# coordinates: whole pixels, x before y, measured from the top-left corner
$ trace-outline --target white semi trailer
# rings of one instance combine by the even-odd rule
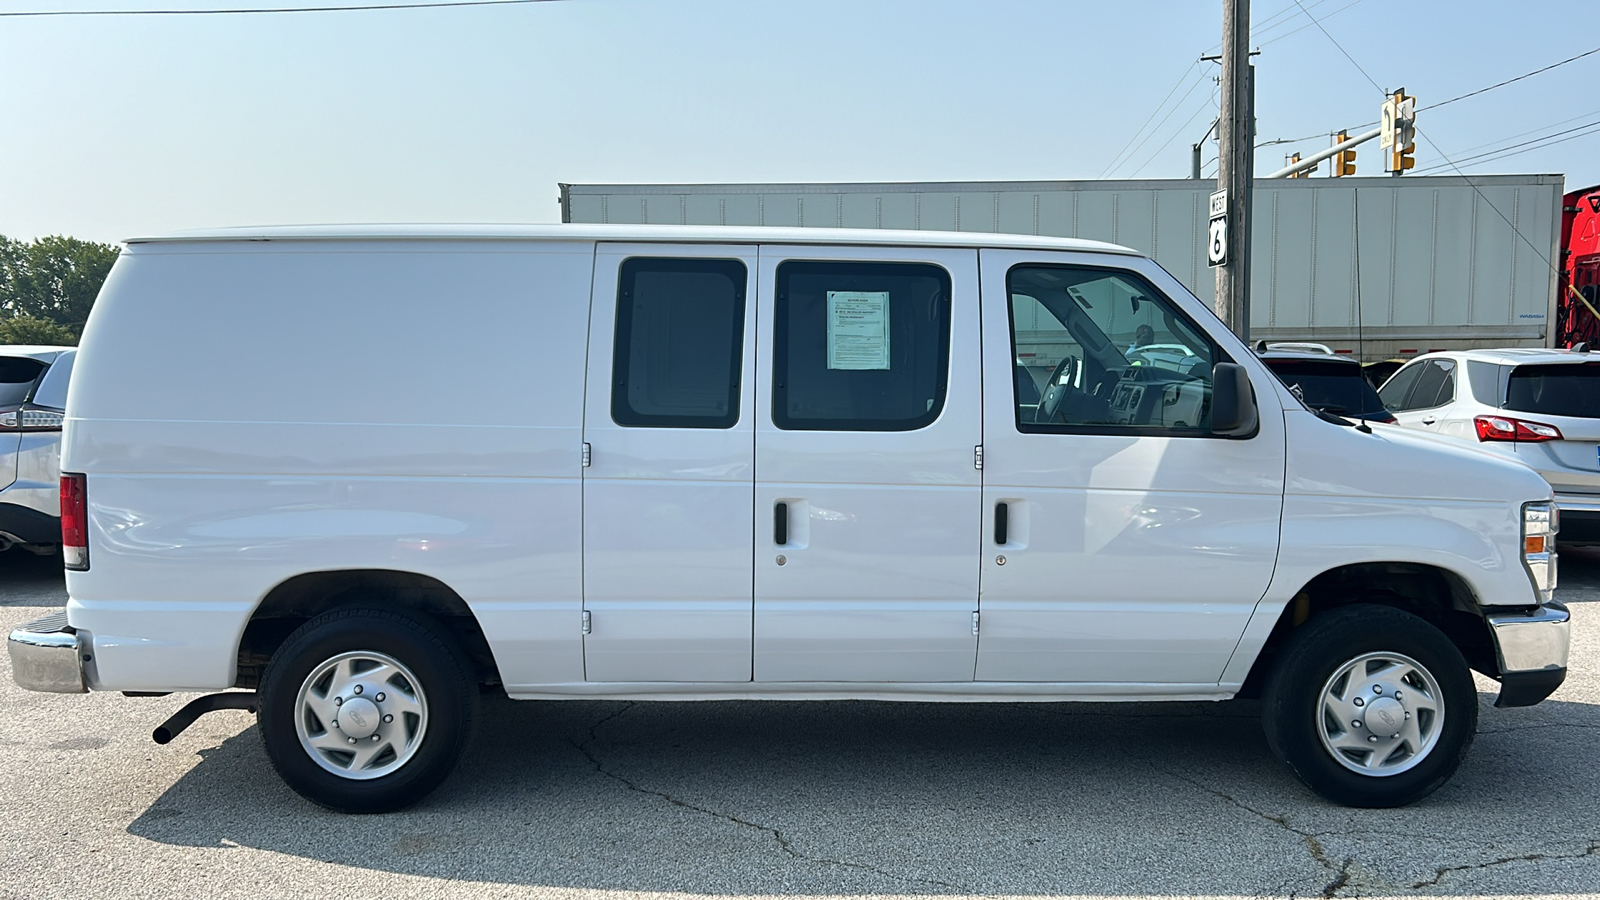
[[[1250,338],[1316,341],[1371,361],[1442,349],[1553,345],[1563,177],[1556,175],[1257,180],[1252,235]],[[1090,238],[1122,244],[1148,254],[1202,298],[1213,297],[1214,281],[1206,262],[1207,200],[1216,183],[1200,180],[926,183],[561,185],[562,220],[573,223],[699,224],[886,228],[1030,234]]]

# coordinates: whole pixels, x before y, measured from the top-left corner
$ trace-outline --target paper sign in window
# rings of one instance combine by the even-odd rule
[[[827,291],[827,368],[837,370],[888,370],[890,366],[889,292]]]

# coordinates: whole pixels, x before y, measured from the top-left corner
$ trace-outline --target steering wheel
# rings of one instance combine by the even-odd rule
[[[1063,358],[1059,364],[1055,367],[1046,383],[1046,389],[1036,409],[1034,419],[1035,423],[1048,423],[1055,417],[1068,393],[1077,390],[1069,383],[1082,371],[1078,358],[1070,355]]]

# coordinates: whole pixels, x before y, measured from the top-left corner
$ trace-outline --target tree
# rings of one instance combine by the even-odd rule
[[[51,236],[27,242],[0,237],[0,315],[14,319],[21,317],[46,320],[64,328],[74,343],[81,331],[96,297],[119,251],[117,247],[63,236]],[[40,333],[35,325],[19,325],[33,333]]]
[[[71,329],[49,319],[31,316],[16,316],[9,318],[0,318],[0,345],[77,345],[78,335]]]

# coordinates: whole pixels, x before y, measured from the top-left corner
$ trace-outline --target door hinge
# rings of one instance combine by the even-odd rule
[[[591,612],[585,609],[581,614],[581,633],[587,635],[591,633],[592,627]]]
[[[592,449],[590,442],[583,442],[581,446],[581,467],[588,468],[591,464]]]
[[[972,634],[976,636],[980,631],[980,615],[979,611],[972,611]]]
[[[983,469],[984,454],[983,445],[979,444],[974,447],[974,461],[975,469],[979,470]]]

